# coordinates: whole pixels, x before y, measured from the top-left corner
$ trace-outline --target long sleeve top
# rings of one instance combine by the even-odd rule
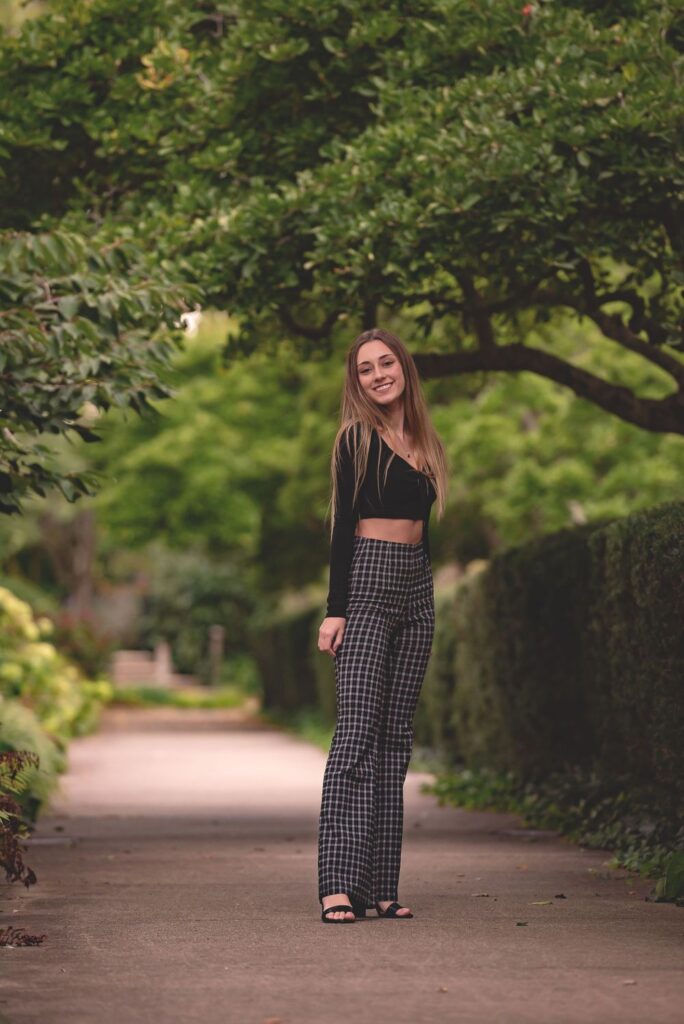
[[[360,487],[356,502],[352,502],[354,490],[354,460],[344,434],[341,439],[341,460],[336,476],[337,503],[334,511],[333,528],[330,551],[329,591],[327,601],[327,616],[346,617],[348,581],[353,551],[353,541],[357,520],[368,518],[389,518],[423,520],[422,542],[425,553],[430,561],[429,522],[431,507],[437,495],[431,479],[393,451],[374,429],[371,439],[366,473]],[[392,458],[384,490],[383,485],[386,464]],[[378,461],[380,489],[378,491]]]

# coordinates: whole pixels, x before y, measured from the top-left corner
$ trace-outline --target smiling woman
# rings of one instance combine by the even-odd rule
[[[412,357],[399,338],[378,327],[359,336],[348,351],[342,418],[331,457],[333,522],[331,532],[330,581],[326,616],[319,630],[319,649],[336,658],[337,722],[324,775],[319,830],[319,894],[324,922],[351,923],[374,905],[379,916],[403,919],[414,915],[399,904],[397,895],[403,825],[403,785],[412,750],[414,713],[431,650],[434,627],[434,598],[428,529],[431,506],[437,499],[440,515],[445,507],[447,472],[445,449],[431,424]]]

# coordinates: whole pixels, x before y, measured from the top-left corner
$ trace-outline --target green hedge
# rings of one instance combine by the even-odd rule
[[[248,625],[248,634],[251,652],[257,664],[262,684],[263,707],[266,711],[295,712],[307,707],[315,707],[318,703],[318,691],[315,665],[311,655],[311,635],[317,632],[321,620],[320,599],[309,599],[298,603],[293,607],[265,609],[254,614]]]
[[[441,586],[435,585],[435,610],[436,618],[432,652],[423,684],[414,721],[414,736],[416,744],[432,750],[440,759],[451,760],[457,755],[456,727],[453,716],[453,700],[455,684],[455,673],[454,669],[455,653],[454,599],[457,586],[456,582]]]
[[[532,780],[577,766],[631,776],[638,782],[663,787],[663,798],[681,799],[684,769],[684,503],[669,503],[613,522],[565,530],[493,557],[486,571],[458,588],[455,603],[456,640],[454,704],[457,750],[468,766],[515,772],[519,777]]]
[[[590,715],[595,737],[594,751],[605,771],[628,771],[637,778],[684,793],[684,502],[663,504],[649,511],[635,514],[593,534],[588,541],[591,555],[591,611],[588,667],[591,672]]]
[[[459,754],[472,767],[486,766],[501,770],[514,769],[527,779],[543,775],[550,770],[584,762],[592,744],[586,709],[588,677],[584,668],[588,609],[586,597],[591,573],[587,539],[593,527],[563,530],[493,557],[485,571],[458,588],[454,622],[456,634],[454,709]]]

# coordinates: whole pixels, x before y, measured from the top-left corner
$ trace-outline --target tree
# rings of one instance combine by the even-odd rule
[[[604,410],[650,431],[684,433],[683,293],[680,135],[683,107],[681,84],[684,14],[678,4],[627,0],[598,5],[577,0],[568,4],[418,0],[409,13],[399,0],[380,5],[358,0],[261,0],[222,11],[169,0],[54,1],[51,15],[28,24],[17,39],[5,40],[0,57],[5,133],[3,201],[16,228],[59,224],[113,241],[122,233],[149,239],[166,280],[199,284],[204,302],[222,305],[240,317],[244,329],[228,355],[295,339],[304,355],[326,354],[339,331],[402,311],[414,315],[416,360],[425,377],[485,371],[530,371],[568,387]],[[670,390],[654,399],[528,342],[534,326],[568,317],[597,326],[605,339],[656,367]]]
[[[150,405],[150,398],[169,395],[158,376],[174,348],[174,320],[183,304],[178,288],[157,277],[134,247],[122,243],[106,246],[91,245],[81,236],[55,231],[44,234],[5,232],[0,253],[0,512],[17,513],[29,491],[44,496],[47,488],[58,487],[69,501],[94,489],[96,478],[93,473],[66,472],[52,456],[52,448],[42,438],[76,435],[86,441],[98,440],[88,413],[122,405],[140,411]]]

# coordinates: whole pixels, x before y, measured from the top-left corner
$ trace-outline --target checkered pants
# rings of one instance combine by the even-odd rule
[[[413,746],[413,718],[430,654],[434,631],[434,596],[431,566],[421,544],[409,544],[355,535],[349,582],[346,624],[342,642],[335,657],[337,723],[324,773],[318,848],[319,898],[341,892],[370,908],[376,900],[397,900],[403,826],[403,788]]]

